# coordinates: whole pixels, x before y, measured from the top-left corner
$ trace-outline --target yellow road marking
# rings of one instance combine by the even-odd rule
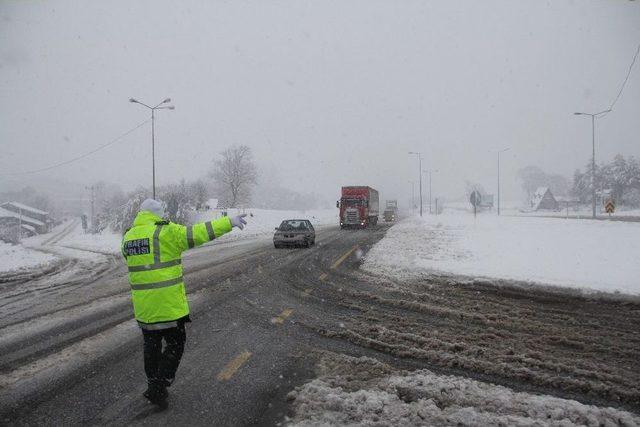
[[[216,376],[219,381],[228,381],[237,372],[240,367],[248,361],[252,354],[251,352],[245,350],[228,363],[222,371]]]
[[[330,268],[333,270],[339,267],[339,265],[347,259],[354,251],[358,249],[358,247],[360,246],[356,245],[334,263]]]
[[[322,273],[319,278],[320,281],[324,281],[327,277],[328,275],[326,273]]]
[[[285,309],[278,317],[271,319],[272,323],[277,324],[283,324],[284,320],[290,316],[293,312],[293,310],[291,309]]]

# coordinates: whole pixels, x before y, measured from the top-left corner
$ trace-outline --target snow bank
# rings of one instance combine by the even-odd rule
[[[640,248],[640,223],[521,217],[500,217],[490,214],[479,215],[475,221],[471,213],[447,213],[438,216],[412,217],[392,227],[384,238],[374,246],[365,259],[364,270],[401,279],[418,278],[435,271],[465,275],[517,280],[609,292],[617,291],[635,295],[640,294],[640,264],[637,259]]]
[[[335,355],[330,363],[320,368],[323,372],[320,377],[298,388],[287,396],[292,403],[294,415],[287,423],[291,426],[344,425],[357,426],[392,425],[413,425],[417,426],[446,425],[572,426],[579,425],[597,426],[640,425],[640,418],[630,413],[611,408],[604,408],[582,404],[576,401],[547,396],[514,391],[508,388],[461,377],[437,375],[427,370],[420,370],[412,372],[395,371],[380,362],[367,358],[355,358]]]
[[[57,259],[54,255],[33,250],[20,245],[14,245],[5,243],[0,241],[0,272],[4,273],[12,271],[40,268],[53,262]]]

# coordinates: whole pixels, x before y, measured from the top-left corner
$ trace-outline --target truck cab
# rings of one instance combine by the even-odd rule
[[[340,228],[355,227],[365,228],[371,225],[377,224],[378,214],[378,192],[370,187],[364,186],[355,186],[351,187],[342,187],[342,198],[336,203],[336,207],[340,209]]]
[[[384,213],[383,211],[383,215],[385,222],[395,222],[397,218],[397,200],[387,200],[386,203],[386,207]]]

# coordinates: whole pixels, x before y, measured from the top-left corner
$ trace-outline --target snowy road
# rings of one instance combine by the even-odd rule
[[[373,230],[343,230],[328,228],[318,232],[318,245],[311,249],[274,250],[269,239],[214,244],[195,250],[185,258],[186,283],[191,295],[193,323],[188,326],[187,349],[166,411],[157,411],[140,397],[144,388],[141,337],[132,319],[124,267],[117,262],[105,264],[102,274],[76,278],[48,289],[35,281],[2,290],[4,307],[0,321],[0,424],[107,424],[274,425],[288,414],[304,420],[298,402],[287,402],[287,393],[317,377],[316,365],[326,352],[371,357],[397,369],[428,369],[436,374],[456,375],[508,386],[514,390],[541,393],[640,412],[640,372],[637,356],[640,352],[640,306],[634,302],[590,298],[573,294],[479,283],[458,284],[454,277],[443,276],[397,281],[360,272],[361,257],[386,233],[386,225]]]

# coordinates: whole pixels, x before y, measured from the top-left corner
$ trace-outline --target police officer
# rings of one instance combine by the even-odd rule
[[[172,223],[163,219],[165,212],[162,202],[147,198],[141,205],[132,227],[125,233],[122,243],[122,253],[127,263],[135,317],[142,330],[144,342],[144,366],[149,385],[143,396],[153,403],[166,407],[167,389],[173,382],[183,352],[186,339],[185,323],[190,322],[188,302],[186,296],[180,255],[186,250],[213,240],[237,227],[243,229],[246,223],[244,214],[231,218],[224,216],[219,219],[189,226]]]

